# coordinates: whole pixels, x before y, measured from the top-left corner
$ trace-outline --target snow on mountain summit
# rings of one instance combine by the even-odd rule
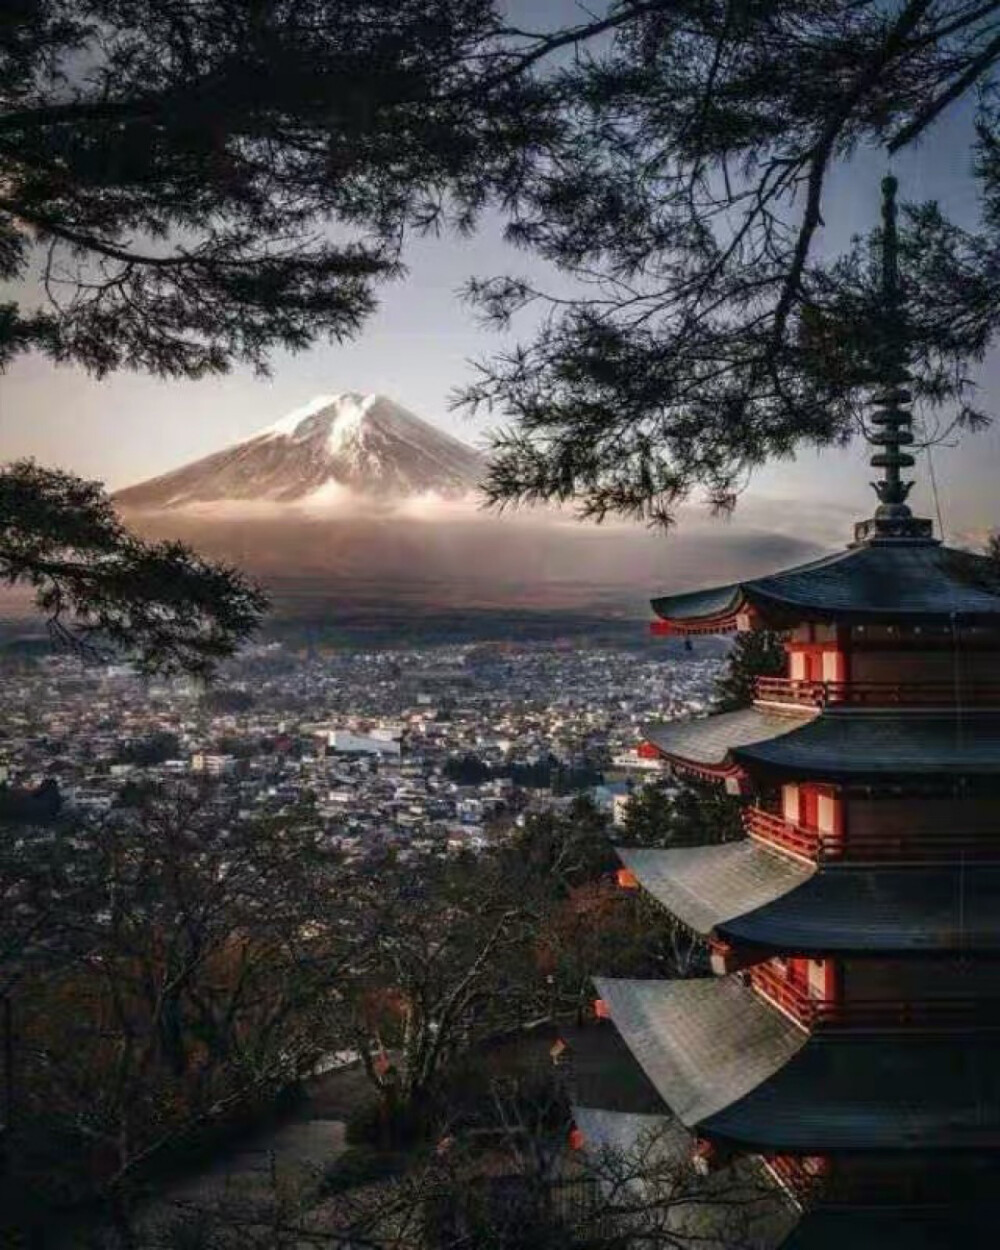
[[[244,501],[319,505],[350,494],[394,498],[431,494],[452,498],[472,493],[482,476],[483,461],[479,453],[382,395],[347,392],[316,398],[238,444],[119,493],[116,497],[122,507],[136,509],[182,508],[189,505]]]

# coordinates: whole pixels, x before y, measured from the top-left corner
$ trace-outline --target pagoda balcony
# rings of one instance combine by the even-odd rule
[[[837,1031],[874,1031],[899,1029],[934,1032],[1000,1028],[1000,1000],[968,997],[944,997],[933,999],[878,999],[832,1000],[812,996],[806,989],[791,982],[770,964],[760,964],[742,975],[760,996],[778,1008],[808,1032]]]
[[[757,806],[745,808],[743,815],[744,828],[749,836],[782,850],[814,862],[837,857],[842,849],[842,839],[834,835],[787,821],[779,814],[769,812]]]
[[[810,708],[847,707],[875,709],[888,708],[916,708],[935,709],[961,707],[1000,709],[1000,682],[972,682],[959,686],[951,682],[869,682],[829,681],[776,677],[761,677],[756,680],[755,692],[757,702]]]
[[[816,1198],[829,1183],[830,1167],[830,1160],[822,1156],[765,1155],[760,1157],[764,1164],[786,1191],[790,1192],[794,1199],[803,1204]]]
[[[899,862],[912,864],[945,863],[967,860],[986,861],[1000,860],[1000,831],[962,830],[946,828],[894,831],[851,831],[844,835],[830,833],[788,821],[781,815],[756,806],[745,808],[743,816],[744,827],[748,835],[761,843],[812,862],[872,863]]]
[[[950,1166],[911,1164],[902,1166],[891,1158],[878,1162],[839,1157],[770,1154],[759,1156],[764,1165],[793,1198],[804,1207],[819,1201],[827,1205],[900,1205],[913,1203],[925,1206],[945,1205],[955,1201],[981,1200],[991,1196],[995,1185],[988,1159],[972,1159]]]

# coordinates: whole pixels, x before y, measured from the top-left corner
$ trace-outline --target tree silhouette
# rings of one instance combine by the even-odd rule
[[[961,231],[932,203],[904,209],[901,256],[909,288],[916,393],[932,404],[954,403],[959,424],[979,424],[967,365],[984,354],[1000,323],[1000,150],[995,82],[1000,0],[785,0],[749,5],[722,0],[617,0],[568,27],[515,28],[492,0],[253,0],[137,0],[20,0],[0,29],[0,171],[0,278],[37,280],[40,298],[0,307],[0,362],[30,347],[101,373],[123,366],[194,377],[243,361],[265,370],[270,351],[354,334],[373,307],[376,283],[400,274],[406,233],[450,224],[468,230],[486,205],[500,206],[511,241],[583,282],[567,294],[514,276],[476,281],[468,291],[487,317],[503,324],[529,302],[545,310],[533,339],[488,364],[465,400],[498,409],[511,423],[497,435],[487,495],[497,504],[572,498],[592,518],[618,512],[664,523],[696,485],[719,507],[730,507],[748,470],[805,442],[821,444],[849,437],[859,420],[858,397],[879,352],[876,289],[865,243],[841,258],[817,259],[826,185],[835,166],[867,148],[898,151],[930,135],[935,120],[967,98],[978,100],[972,155],[982,192],[982,227]]]
[[[185,672],[205,676],[255,628],[266,605],[266,596],[240,573],[224,565],[208,563],[179,542],[146,543],[127,532],[99,484],[23,461],[0,468],[0,583],[29,585],[56,641],[91,656],[131,655],[143,672]]]
[[[473,281],[468,294],[488,319],[501,326],[529,305],[537,328],[511,351],[482,365],[482,376],[464,393],[466,403],[500,412],[509,423],[496,437],[487,493],[495,505],[572,500],[591,519],[617,513],[667,525],[693,488],[702,488],[718,509],[732,506],[750,470],[801,445],[837,442],[858,429],[860,391],[871,378],[882,340],[871,240],[859,241],[840,257],[817,254],[831,174],[858,153],[935,142],[934,122],[965,100],[977,111],[969,161],[979,179],[982,213],[979,229],[959,229],[932,203],[903,207],[901,244],[916,395],[930,406],[949,404],[960,426],[980,425],[968,364],[980,359],[1000,326],[1000,302],[994,277],[1000,256],[1000,109],[996,88],[999,3],[974,0],[775,0],[761,5],[712,0],[617,0],[607,6],[607,20],[575,33],[579,54],[555,72],[558,147],[531,163],[515,197],[511,237],[576,280],[576,285],[511,275]],[[944,435],[935,415],[927,437]]]
[[[301,350],[322,336],[339,340],[354,334],[375,306],[373,284],[400,273],[400,238],[407,227],[431,228],[444,219],[464,228],[483,202],[490,180],[510,178],[539,135],[530,87],[492,67],[501,20],[488,0],[196,0],[19,0],[0,24],[0,278],[38,278],[45,300],[0,306],[0,362],[29,347],[82,364],[99,375],[122,366],[191,377],[223,371],[238,360],[263,370],[272,349]]]

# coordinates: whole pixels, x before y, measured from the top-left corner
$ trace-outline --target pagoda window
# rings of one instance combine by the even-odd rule
[[[841,798],[837,790],[831,786],[812,783],[787,783],[782,786],[782,814],[786,822],[810,830],[817,831],[825,835],[823,841],[836,846],[843,838],[844,810]]]
[[[822,667],[821,680],[826,681],[839,682],[844,680],[844,657],[840,651],[824,649],[821,654],[821,663]]]
[[[807,973],[810,998],[827,1003],[834,1003],[838,997],[838,971],[836,961],[829,959],[808,959],[807,964]]]
[[[838,631],[836,626],[819,623],[801,625],[793,632],[786,647],[789,657],[789,675],[792,680],[819,682],[844,682],[847,677],[847,664],[844,644],[848,636],[845,631]]]

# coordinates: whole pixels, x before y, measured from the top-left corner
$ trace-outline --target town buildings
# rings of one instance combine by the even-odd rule
[[[57,785],[63,814],[99,819],[147,787],[195,788],[227,818],[307,822],[349,858],[446,854],[475,848],[524,811],[569,802],[568,787],[590,787],[589,777],[645,777],[661,766],[636,754],[642,724],[665,706],[682,715],[706,705],[719,662],[696,653],[668,660],[654,650],[461,645],[390,651],[347,649],[300,657],[281,643],[265,643],[230,661],[213,687],[205,690],[187,680],[145,682],[124,666],[83,665],[74,657],[50,653],[4,673],[5,707],[0,722],[0,759],[10,794],[31,795],[46,783]]]

